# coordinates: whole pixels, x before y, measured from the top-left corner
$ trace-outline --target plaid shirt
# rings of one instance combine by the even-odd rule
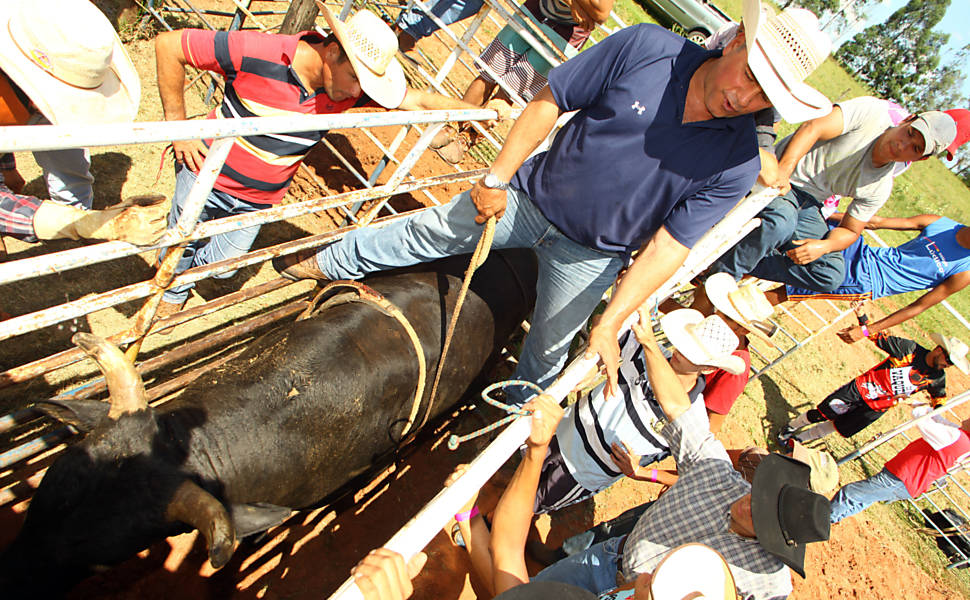
[[[743,537],[729,531],[729,506],[750,491],[750,486],[733,467],[723,445],[711,435],[703,403],[694,403],[687,412],[665,426],[663,434],[669,442],[680,476],[679,480],[644,513],[627,539],[622,559],[621,571],[624,579],[633,580],[637,574],[653,571],[669,550],[686,543],[703,543],[717,550],[727,561],[734,576],[738,591],[743,600],[785,599],[792,590],[791,579],[787,566],[763,549],[756,539]]]
[[[0,234],[8,235],[30,242],[38,241],[34,234],[33,223],[33,218],[42,201],[34,197],[14,194],[3,182],[2,174],[0,177]]]

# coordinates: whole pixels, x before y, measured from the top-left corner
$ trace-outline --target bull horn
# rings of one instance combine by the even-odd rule
[[[180,484],[166,510],[165,515],[168,520],[181,522],[196,528],[205,538],[208,548],[209,562],[214,569],[220,569],[228,562],[234,552],[235,530],[227,510],[215,497],[190,480],[187,479]]]
[[[140,376],[132,364],[116,346],[99,337],[89,333],[80,332],[71,337],[74,343],[96,361],[104,375],[110,395],[110,409],[107,416],[111,419],[116,420],[123,415],[148,408],[147,394]]]

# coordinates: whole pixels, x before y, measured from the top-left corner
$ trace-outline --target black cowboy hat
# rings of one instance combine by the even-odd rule
[[[765,550],[778,558],[804,578],[804,560],[806,544],[829,539],[830,527],[830,503],[827,498],[810,490],[809,485],[811,469],[807,464],[779,454],[771,454],[763,459],[756,469],[753,480],[751,505],[754,529],[758,541]]]

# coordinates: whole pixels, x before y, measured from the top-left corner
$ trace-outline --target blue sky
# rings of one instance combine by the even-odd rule
[[[943,19],[936,29],[950,34],[949,48],[957,49],[970,43],[970,0],[951,0],[950,6]],[[866,11],[867,16],[865,24],[855,28],[852,32],[848,32],[835,42],[840,44],[865,27],[886,20],[893,12],[906,4],[909,0],[882,0],[879,4],[871,5]],[[965,70],[969,78],[964,82],[964,95],[970,95],[970,65]],[[944,62],[948,57],[944,53]],[[823,17],[823,23],[828,19]]]

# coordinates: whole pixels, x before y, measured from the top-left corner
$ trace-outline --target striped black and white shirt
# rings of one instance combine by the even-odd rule
[[[620,339],[621,361],[618,376],[619,397],[608,401],[604,396],[605,382],[567,409],[555,435],[564,461],[570,473],[581,486],[591,491],[600,491],[624,476],[610,458],[612,442],[625,442],[641,459],[640,463],[643,467],[670,455],[668,443],[660,431],[667,422],[662,409],[656,400],[646,375],[646,370],[642,348],[631,330]],[[704,378],[700,375],[689,395],[691,402],[702,401]]]

